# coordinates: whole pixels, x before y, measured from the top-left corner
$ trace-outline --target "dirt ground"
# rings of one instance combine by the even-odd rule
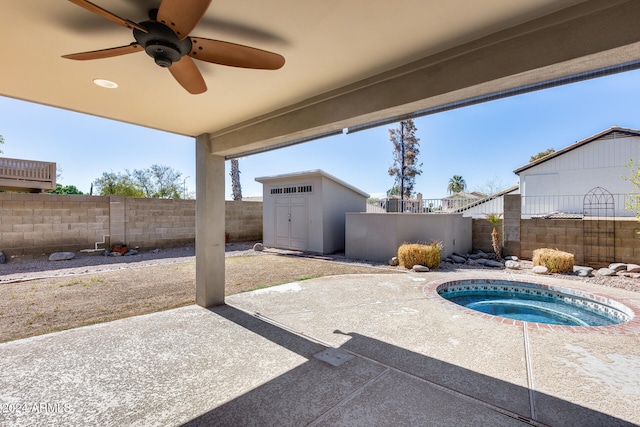
[[[84,273],[6,283],[0,283],[0,342],[8,341],[138,315],[170,309],[195,303],[195,262],[192,257],[187,257],[182,261],[138,267],[133,264],[122,265],[119,269],[88,271]],[[226,291],[227,295],[290,282],[331,275],[374,273],[400,273],[392,269],[275,254],[249,255],[226,257]]]

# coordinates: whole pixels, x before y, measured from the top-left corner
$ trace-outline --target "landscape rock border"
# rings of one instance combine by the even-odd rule
[[[480,266],[492,268],[501,268],[509,270],[521,270],[523,267],[518,257],[514,256],[505,256],[501,262],[496,260],[495,254],[476,251],[475,253],[469,254],[464,254],[454,253],[446,258],[441,262],[457,265],[466,265],[472,267]],[[606,277],[613,277],[618,276],[633,279],[640,279],[640,265],[631,263],[611,263],[608,268],[601,268],[596,272],[599,276]],[[583,266],[573,266],[573,275],[580,277],[593,277],[594,268]],[[551,273],[548,268],[541,266],[532,266],[531,271],[535,274],[546,275]]]

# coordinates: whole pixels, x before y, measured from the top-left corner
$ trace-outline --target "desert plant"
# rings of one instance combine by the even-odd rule
[[[634,163],[633,158],[627,165],[631,171],[631,176],[625,177],[624,178],[632,183],[640,191],[640,160],[638,160]],[[628,198],[625,209],[633,211],[636,215],[640,222],[640,193],[635,191],[627,195]],[[640,234],[639,230],[636,234]]]
[[[502,214],[498,214],[492,213],[494,214],[486,214],[486,218],[490,223],[494,227],[491,234],[492,242],[492,246],[496,256],[496,258],[499,262],[501,259],[501,251],[499,239],[499,235],[497,230],[497,226],[499,225],[501,218]]]
[[[538,265],[547,267],[552,273],[561,273],[573,271],[574,261],[574,255],[570,253],[565,252],[555,249],[544,248],[540,249],[533,250],[533,262],[534,266],[538,266]]]
[[[408,243],[402,244],[398,250],[398,260],[404,267],[409,269],[416,265],[422,265],[432,269],[438,268],[441,258],[442,243],[436,241],[432,241],[428,244],[413,243],[413,244]]]

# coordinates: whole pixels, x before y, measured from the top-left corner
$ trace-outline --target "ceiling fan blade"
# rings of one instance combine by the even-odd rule
[[[218,64],[243,68],[276,70],[282,67],[285,62],[285,58],[278,54],[242,45],[221,41],[196,37],[190,37],[192,44],[192,48],[189,56],[204,61]]]
[[[132,44],[124,46],[105,49],[86,52],[65,55],[61,56],[64,58],[76,60],[88,60],[99,59],[118,56],[124,55],[132,53],[144,51],[139,43],[133,43]]]
[[[160,5],[157,15],[157,21],[163,23],[173,30],[180,40],[185,39],[196,26],[207,10],[212,0],[190,0],[186,2],[183,0],[163,0]]]
[[[183,56],[178,62],[174,62],[169,68],[169,70],[178,83],[191,94],[199,94],[205,92],[207,88],[206,84],[200,72],[192,59],[187,56]]]
[[[71,2],[86,9],[111,21],[115,23],[131,29],[137,29],[147,34],[147,29],[133,22],[118,16],[90,2],[86,0],[68,0]]]

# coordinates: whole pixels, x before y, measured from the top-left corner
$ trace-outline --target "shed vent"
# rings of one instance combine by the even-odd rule
[[[282,187],[277,188],[273,188],[270,190],[270,194],[281,194],[304,193],[309,193],[313,191],[313,190],[311,185],[306,185],[302,186]]]

